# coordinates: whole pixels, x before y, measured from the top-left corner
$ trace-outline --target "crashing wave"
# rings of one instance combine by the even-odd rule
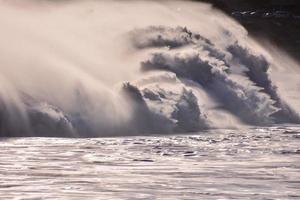
[[[284,108],[280,107],[276,107],[278,98],[274,99],[270,96],[270,92],[262,93],[263,86],[268,87],[274,94],[276,91],[272,89],[271,83],[265,84],[259,84],[259,81],[264,82],[269,79],[266,74],[267,68],[267,61],[263,58],[260,60],[250,54],[250,58],[248,63],[237,63],[247,67],[250,72],[245,72],[241,78],[249,78],[253,81],[252,85],[244,85],[233,79],[232,76],[235,72],[228,63],[232,63],[232,59],[236,59],[236,55],[226,56],[222,53],[224,51],[219,49],[212,44],[208,47],[206,42],[203,49],[202,41],[199,42],[195,39],[188,48],[184,48],[177,50],[164,50],[152,52],[148,60],[142,62],[142,68],[144,71],[155,70],[164,70],[173,72],[180,78],[191,80],[198,83],[219,102],[221,102],[223,107],[246,123],[256,125],[271,124],[274,120],[272,115]],[[153,44],[157,44],[155,41],[156,36],[147,39]],[[172,34],[175,34],[173,29],[166,28],[165,31],[172,30]],[[239,55],[239,59],[245,60],[247,59]],[[175,30],[179,30],[179,35],[181,34],[180,27]],[[160,27],[159,32],[161,32],[162,27]]]
[[[131,1],[100,1],[85,3],[61,3],[62,9],[53,11],[51,6],[59,6],[54,3],[49,6],[47,14],[27,13],[21,9],[0,1],[0,24],[3,28],[2,48],[0,48],[1,79],[0,94],[0,137],[16,136],[89,137],[152,134],[166,134],[196,132],[204,129],[215,128],[223,128],[242,125],[266,126],[278,123],[300,123],[299,111],[284,99],[278,89],[277,84],[270,74],[275,67],[272,59],[250,42],[242,27],[227,17],[201,4],[189,2],[166,2],[163,7],[160,2],[145,2],[138,4],[144,12],[157,12],[160,16],[150,13],[147,20],[138,20],[137,14],[132,12]],[[35,29],[41,26],[41,21],[47,22],[46,31]],[[201,9],[196,16],[190,16],[191,9]],[[114,19],[108,24],[106,20],[112,12]],[[31,5],[39,5],[36,1],[24,0]],[[7,38],[17,41],[6,46]],[[18,20],[31,26],[18,26]],[[17,43],[23,44],[27,50],[22,51]],[[116,10],[124,12],[120,18]],[[81,20],[89,18],[98,20]],[[90,6],[96,10],[91,12]],[[82,12],[83,7],[88,12]],[[170,13],[165,19],[165,13]],[[43,20],[37,20],[39,15]]]

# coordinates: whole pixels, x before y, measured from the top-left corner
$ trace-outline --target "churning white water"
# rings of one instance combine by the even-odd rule
[[[300,123],[299,115],[300,107],[298,102],[300,85],[298,64],[277,50],[263,47],[248,36],[244,28],[236,22],[220,12],[212,9],[210,5],[186,1],[44,1],[31,0],[9,1],[1,0],[0,5],[0,21],[1,33],[0,62],[1,136],[54,136],[87,137],[195,132],[203,129],[237,127],[252,125],[262,125],[266,126],[279,123]]]
[[[190,1],[86,0],[0,0],[0,164],[0,199],[150,199],[174,200],[179,199],[259,199],[300,199],[299,125],[300,121],[300,65],[289,58],[286,54],[266,43],[260,44],[250,37],[242,26],[221,12],[212,9],[210,5]],[[108,138],[89,138],[107,136]]]

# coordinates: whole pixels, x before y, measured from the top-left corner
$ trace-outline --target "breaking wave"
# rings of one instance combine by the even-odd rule
[[[294,65],[287,66],[277,62],[274,54],[270,52],[268,47],[263,47],[248,36],[246,31],[237,23],[218,11],[212,10],[210,5],[192,2],[177,2],[105,1],[67,2],[57,3],[45,1],[41,2],[27,0],[22,3],[2,1],[0,11],[0,24],[4,31],[1,37],[0,62],[1,67],[0,106],[0,136],[100,137],[107,136],[153,134],[165,134],[195,132],[203,129],[248,126],[267,126],[280,123],[300,123],[299,105],[288,103],[289,91],[281,89],[282,85],[294,85],[299,92],[300,83],[296,81],[299,74],[298,64],[286,56],[284,58]],[[284,83],[276,78],[278,74],[296,77]]]

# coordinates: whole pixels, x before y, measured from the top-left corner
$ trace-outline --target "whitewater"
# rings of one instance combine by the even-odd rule
[[[181,199],[198,200],[223,199],[264,200],[268,199],[293,200],[300,199],[300,125],[300,64],[268,40],[252,38],[243,26],[211,5],[192,1],[90,0],[0,0],[0,199],[28,200],[49,199],[105,199],[152,200],[157,199],[170,200]]]
[[[284,53],[267,43],[262,44],[249,37],[247,31],[235,21],[219,11],[212,9],[210,5],[186,1],[37,1],[32,0],[20,1],[2,1],[0,10],[1,42],[0,55],[1,79],[0,95],[1,99],[1,136],[45,136],[68,137],[90,137],[132,135],[185,133],[214,128],[238,128],[242,126],[268,126],[280,123],[299,123],[299,90],[300,86],[299,65]]]

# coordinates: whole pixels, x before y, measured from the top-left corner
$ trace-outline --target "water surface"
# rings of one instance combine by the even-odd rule
[[[300,127],[289,127],[258,128],[243,130],[213,130],[192,135],[109,138],[85,139],[39,138],[26,138],[2,139],[0,147],[0,199],[129,199],[167,199],[171,200],[180,199],[300,199]]]

